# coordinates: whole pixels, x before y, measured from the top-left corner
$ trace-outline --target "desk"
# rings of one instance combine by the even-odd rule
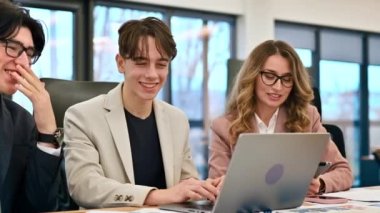
[[[355,212],[380,212],[380,202],[369,202],[351,201],[347,202],[349,203],[341,204],[314,204],[306,202],[299,208],[284,210],[273,211],[274,213],[278,212],[279,213],[300,213],[323,212],[342,212],[346,213]],[[161,211],[156,207],[144,207],[140,208],[136,207],[119,207],[117,208],[108,208],[102,209],[84,210],[70,211],[66,211],[66,213],[100,213],[105,212],[103,213],[126,212],[132,212],[138,210],[138,212],[142,212],[151,213],[170,212],[168,211]],[[373,186],[375,187],[355,188],[352,190],[361,189],[366,189],[375,190],[380,192],[380,186]],[[379,200],[380,198],[377,197],[373,199]],[[340,194],[344,194],[346,192],[339,192]],[[346,193],[348,194],[351,192],[349,191]]]
[[[84,213],[99,212],[99,213],[103,211],[104,212],[124,212],[135,211],[140,209],[142,208],[136,207],[115,207],[117,208],[112,208],[94,209],[89,209],[79,210],[67,211],[51,212],[52,213]]]

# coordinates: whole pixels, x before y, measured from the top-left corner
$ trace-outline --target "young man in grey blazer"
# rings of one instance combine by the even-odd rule
[[[167,79],[169,63],[176,55],[176,45],[169,29],[161,20],[151,17],[140,20],[134,20],[124,23],[119,30],[119,52],[116,56],[116,61],[119,72],[124,75],[124,81],[107,93],[73,106],[67,110],[64,121],[65,137],[65,161],[70,193],[77,204],[85,208],[95,208],[115,206],[129,206],[156,205],[202,199],[215,200],[217,192],[212,181],[202,181],[197,179],[198,175],[192,160],[188,142],[189,130],[189,124],[186,116],[182,111],[166,103],[155,98]]]

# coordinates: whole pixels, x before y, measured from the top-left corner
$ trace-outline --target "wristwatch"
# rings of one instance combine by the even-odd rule
[[[46,134],[38,132],[37,142],[51,143],[55,144],[60,147],[62,143],[63,137],[63,129],[61,128],[57,128],[54,132],[53,134]]]

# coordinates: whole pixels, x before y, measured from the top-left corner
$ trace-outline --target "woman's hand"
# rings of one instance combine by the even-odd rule
[[[224,183],[224,181],[225,175],[222,176],[214,179],[207,179],[207,181],[209,181],[213,186],[217,188],[218,192],[218,195]]]
[[[312,180],[309,186],[309,188],[307,194],[308,195],[315,195],[319,193],[319,191],[321,183],[319,179],[320,178],[316,178],[312,179]]]

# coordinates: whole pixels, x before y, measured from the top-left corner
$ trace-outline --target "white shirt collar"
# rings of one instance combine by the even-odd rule
[[[272,116],[269,122],[269,124],[267,127],[266,125],[259,117],[255,112],[255,117],[257,125],[260,134],[261,133],[265,133],[269,134],[274,133],[275,128],[277,120],[279,109],[278,107],[277,109],[273,115]]]

